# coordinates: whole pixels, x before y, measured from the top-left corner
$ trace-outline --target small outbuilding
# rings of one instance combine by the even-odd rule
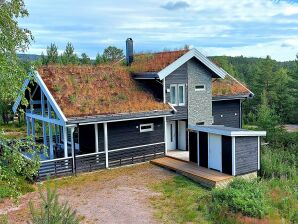
[[[190,161],[196,163],[200,166],[215,170],[224,173],[234,176],[256,173],[260,168],[260,136],[266,136],[266,131],[254,131],[217,125],[189,125],[189,157]]]

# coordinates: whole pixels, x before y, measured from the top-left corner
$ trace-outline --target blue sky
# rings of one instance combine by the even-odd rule
[[[298,52],[298,0],[281,1],[275,0],[186,0],[171,1],[151,0],[128,1],[112,0],[24,0],[30,14],[29,18],[20,20],[20,25],[31,30],[35,39],[27,53],[41,54],[51,42],[56,43],[62,52],[67,42],[72,42],[78,55],[85,52],[93,59],[97,52],[101,53],[106,46],[113,45],[125,49],[125,40],[128,36],[133,38],[135,51],[157,51],[180,48],[187,44],[198,49],[207,56],[216,55],[228,55],[235,56],[240,55],[262,57],[269,55],[280,61],[293,60]]]

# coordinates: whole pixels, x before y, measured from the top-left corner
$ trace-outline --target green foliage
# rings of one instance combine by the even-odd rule
[[[58,48],[56,44],[55,43],[51,43],[50,46],[47,47],[47,51],[46,64],[55,64],[59,63],[59,59]]]
[[[107,46],[109,47],[105,48],[103,54],[101,55],[98,53],[96,56],[95,63],[96,65],[109,62],[115,62],[121,60],[123,58],[124,58],[123,50],[118,48],[114,46]]]
[[[73,211],[67,202],[60,204],[58,200],[57,188],[51,189],[51,188],[49,183],[47,183],[46,187],[46,191],[45,194],[40,186],[39,189],[39,193],[42,200],[41,204],[39,209],[36,209],[31,201],[29,204],[31,214],[32,224],[76,224],[80,223],[75,211]]]
[[[268,201],[265,194],[265,189],[260,182],[254,181],[247,181],[241,178],[233,180],[227,188],[215,189],[212,192],[212,212],[217,212],[224,207],[228,208],[228,210],[235,213],[240,212],[244,215],[260,218],[264,217],[269,212],[269,208]]]
[[[79,60],[77,56],[74,52],[74,48],[72,44],[69,41],[66,46],[65,50],[61,56],[61,60],[62,64],[78,64],[79,62]]]
[[[261,168],[260,173],[262,177],[267,178],[272,178],[291,179],[295,179],[298,181],[297,163],[298,159],[298,145],[295,145],[297,146],[291,148],[291,150],[286,150],[282,148],[275,148],[265,147],[262,149],[261,160]]]
[[[56,84],[53,86],[53,90],[56,92],[60,92],[62,89],[62,87],[60,85]]]
[[[206,204],[209,196],[210,196],[210,192],[206,189],[201,187],[195,183],[184,177],[180,176],[175,176],[173,179],[167,180],[153,186],[151,187],[155,190],[163,194],[161,196],[152,198],[152,205],[156,208],[156,212],[155,216],[160,219],[164,223],[208,223],[208,219],[206,215],[208,213]]]
[[[21,140],[9,140],[4,137],[3,134],[0,134],[1,143],[0,148],[1,155],[0,160],[0,181],[5,182],[10,189],[9,194],[12,197],[17,197],[23,192],[22,187],[22,180],[33,181],[37,173],[40,166],[40,162],[38,153],[44,150],[43,146],[37,144],[29,138],[25,141]],[[22,155],[21,151],[31,156],[31,160],[27,158]]]
[[[69,98],[70,103],[74,104],[76,101],[76,95],[70,95]]]
[[[29,14],[25,7],[23,0],[13,0],[9,1],[5,0],[1,1],[0,14],[0,29],[1,33],[0,38],[0,103],[0,112],[4,119],[3,119],[6,123],[10,112],[11,107],[10,105],[15,99],[19,93],[23,82],[27,77],[26,70],[22,64],[17,56],[16,51],[23,52],[27,50],[30,43],[33,38],[30,31],[24,28],[20,28],[18,25],[18,20],[21,18],[27,17]]]
[[[87,54],[86,53],[82,53],[81,56],[80,63],[83,64],[91,64],[91,60]]]
[[[21,177],[19,177],[14,179],[16,182],[17,190],[18,192],[15,191],[15,188],[12,188],[10,183],[9,182],[0,180],[0,203],[2,199],[10,197],[14,198],[16,196],[20,194],[24,194],[27,193],[32,192],[35,190],[32,184],[30,183],[26,180]]]

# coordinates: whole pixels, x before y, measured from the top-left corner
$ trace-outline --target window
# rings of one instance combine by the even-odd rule
[[[203,84],[199,84],[201,85],[196,85],[195,87],[195,91],[204,91],[205,89],[205,85]]]
[[[140,132],[147,132],[154,131],[154,124],[152,123],[148,124],[141,124],[140,127]]]
[[[177,93],[177,85],[171,85],[170,88],[170,103],[174,105],[177,105],[177,95],[176,97]]]
[[[179,101],[178,104],[180,106],[184,106],[185,104],[185,86],[184,84],[180,84],[179,83],[178,88]]]
[[[170,86],[170,103],[175,106],[185,106],[185,85],[183,84],[173,84],[171,85]]]

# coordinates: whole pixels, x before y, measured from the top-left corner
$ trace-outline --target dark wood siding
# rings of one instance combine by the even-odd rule
[[[79,154],[94,153],[95,151],[95,133],[94,124],[89,124],[91,125],[80,125],[79,128],[79,138],[80,150]]]
[[[242,128],[239,126],[241,125],[240,118],[241,118],[240,113],[241,113],[240,108],[240,100],[223,100],[221,101],[213,101],[212,104],[212,114],[214,118],[214,124],[217,125],[224,125],[228,127]]]
[[[110,151],[116,149],[136,146],[155,143],[164,142],[164,131],[163,118],[154,118],[150,119],[134,120],[129,121],[117,122],[108,123],[108,147]],[[154,131],[146,132],[140,132],[139,128],[140,124],[147,124],[149,123],[154,123]]]
[[[199,164],[200,166],[208,168],[208,133],[203,132],[199,132]]]
[[[178,120],[187,119],[188,98],[188,89],[186,84],[188,83],[187,68],[187,64],[185,63],[165,78],[165,90],[169,89],[171,84],[185,84],[185,106],[175,106],[175,108],[177,111],[177,113],[175,115],[168,118],[170,120]],[[170,93],[166,92],[166,102],[170,102]]]
[[[222,136],[222,172],[228,174],[232,175],[232,138],[229,136]]]
[[[189,132],[189,160],[192,162],[197,163],[198,161],[198,157],[197,140],[197,133],[195,132]]]
[[[235,146],[236,148],[235,153],[236,171],[236,175],[239,175],[257,171],[258,167],[258,137],[235,137]]]

